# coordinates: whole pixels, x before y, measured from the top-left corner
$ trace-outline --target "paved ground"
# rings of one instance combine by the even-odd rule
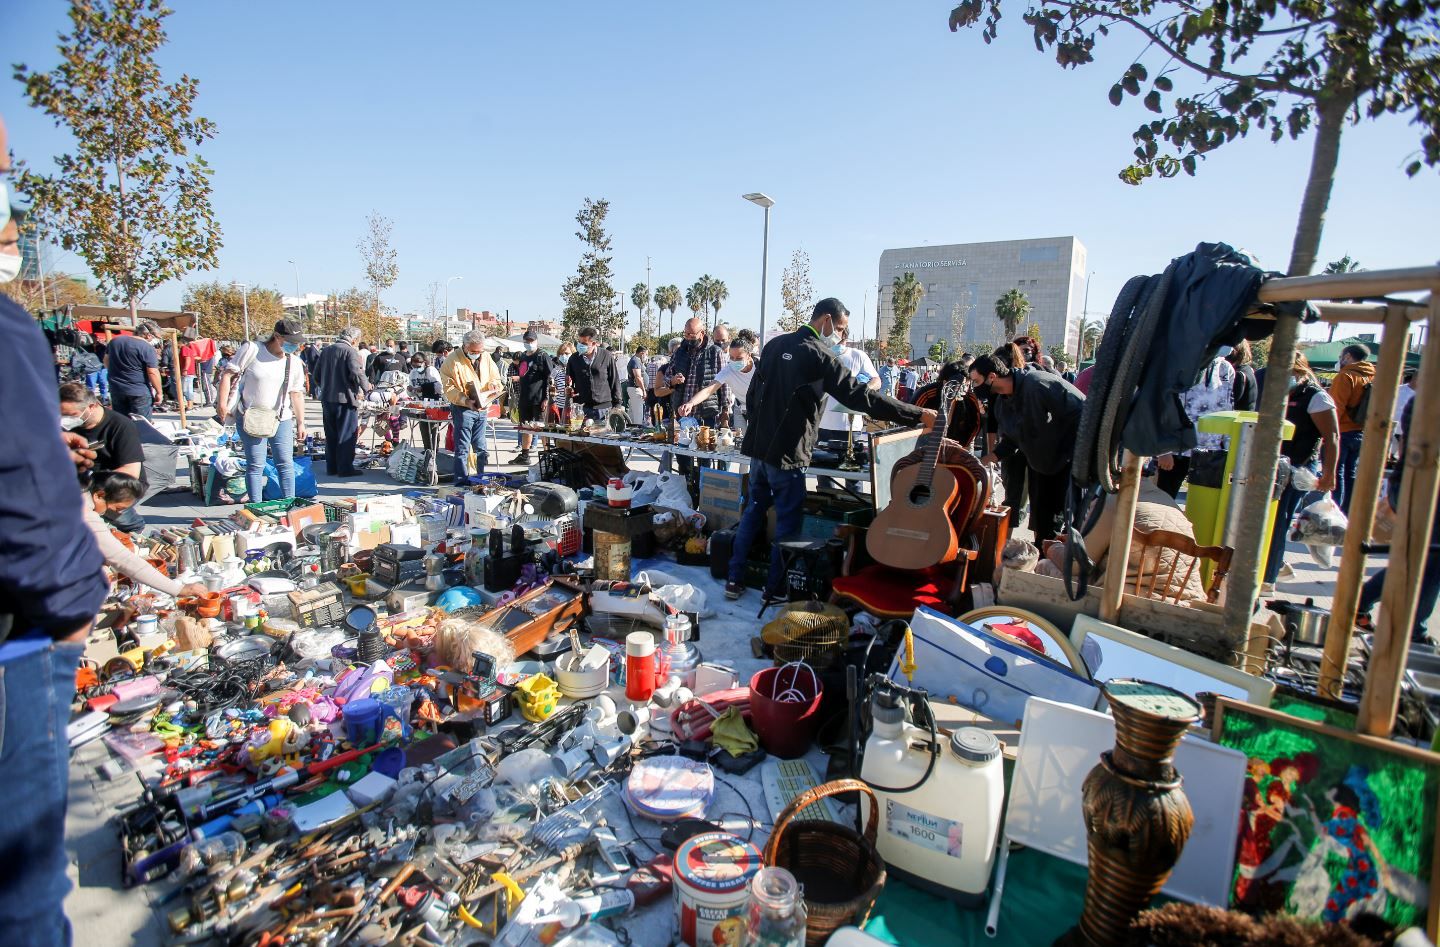
[[[76,886],[67,900],[67,910],[75,929],[75,942],[84,945],[157,945],[165,943],[164,913],[175,906],[157,904],[170,888],[164,884],[128,889],[121,884],[121,864],[118,840],[111,819],[117,808],[134,799],[137,793],[133,771],[111,782],[97,768],[111,756],[98,740],[79,750],[72,759],[67,839],[71,860],[70,876]],[[1292,543],[1288,559],[1297,575],[1280,583],[1280,596],[1297,599],[1312,597],[1317,605],[1328,607],[1338,566],[1323,569],[1299,545]],[[228,512],[234,507],[201,507],[189,492],[175,492],[157,498],[142,510],[148,522],[156,524],[188,524],[197,517],[212,518]],[[349,496],[359,492],[396,492],[415,488],[394,482],[381,470],[369,471],[362,479],[330,480],[321,469],[316,471],[321,496]],[[721,619],[753,629],[753,602],[742,601],[743,609],[722,605]],[[707,652],[707,657],[730,660],[743,667],[739,645],[748,661],[748,648],[742,648],[749,633],[741,631],[724,651],[736,650],[736,654]],[[515,454],[514,428],[503,422],[499,434],[501,459],[508,462]],[[307,411],[307,424],[313,432],[321,430],[318,404],[311,402]],[[515,466],[501,463],[498,469],[517,470]],[[180,483],[188,485],[187,475],[182,471]],[[636,464],[643,469],[654,469],[652,464]],[[718,586],[710,591],[718,599]]]

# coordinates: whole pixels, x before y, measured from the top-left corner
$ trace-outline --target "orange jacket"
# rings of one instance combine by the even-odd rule
[[[1340,371],[1331,384],[1330,393],[1336,404],[1340,434],[1361,431],[1363,425],[1350,418],[1349,410],[1357,404],[1364,390],[1372,383],[1375,376],[1375,366],[1373,362],[1367,361],[1348,364]]]

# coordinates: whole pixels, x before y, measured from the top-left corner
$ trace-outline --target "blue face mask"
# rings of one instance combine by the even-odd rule
[[[837,355],[843,352],[844,348],[843,343],[839,342],[835,342],[832,346],[832,351]]]
[[[577,351],[583,355],[589,354],[591,349],[591,345],[582,342],[577,344]]]
[[[296,343],[282,342],[282,350],[286,353],[292,354],[298,351],[300,347],[300,345]]]

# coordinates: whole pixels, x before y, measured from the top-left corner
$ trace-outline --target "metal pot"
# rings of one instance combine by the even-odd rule
[[[1284,614],[1283,621],[1291,647],[1323,647],[1327,632],[1330,615],[1328,611],[1312,605],[1291,603],[1287,607]]]

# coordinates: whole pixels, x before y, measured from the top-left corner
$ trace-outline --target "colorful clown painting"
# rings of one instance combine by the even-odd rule
[[[1434,936],[1437,913],[1435,882],[1437,809],[1440,805],[1440,755],[1222,698],[1217,704],[1215,742],[1245,753],[1249,762],[1244,792],[1230,905],[1258,916],[1278,911],[1328,923],[1351,920],[1362,914],[1375,914],[1396,927],[1423,926]]]

